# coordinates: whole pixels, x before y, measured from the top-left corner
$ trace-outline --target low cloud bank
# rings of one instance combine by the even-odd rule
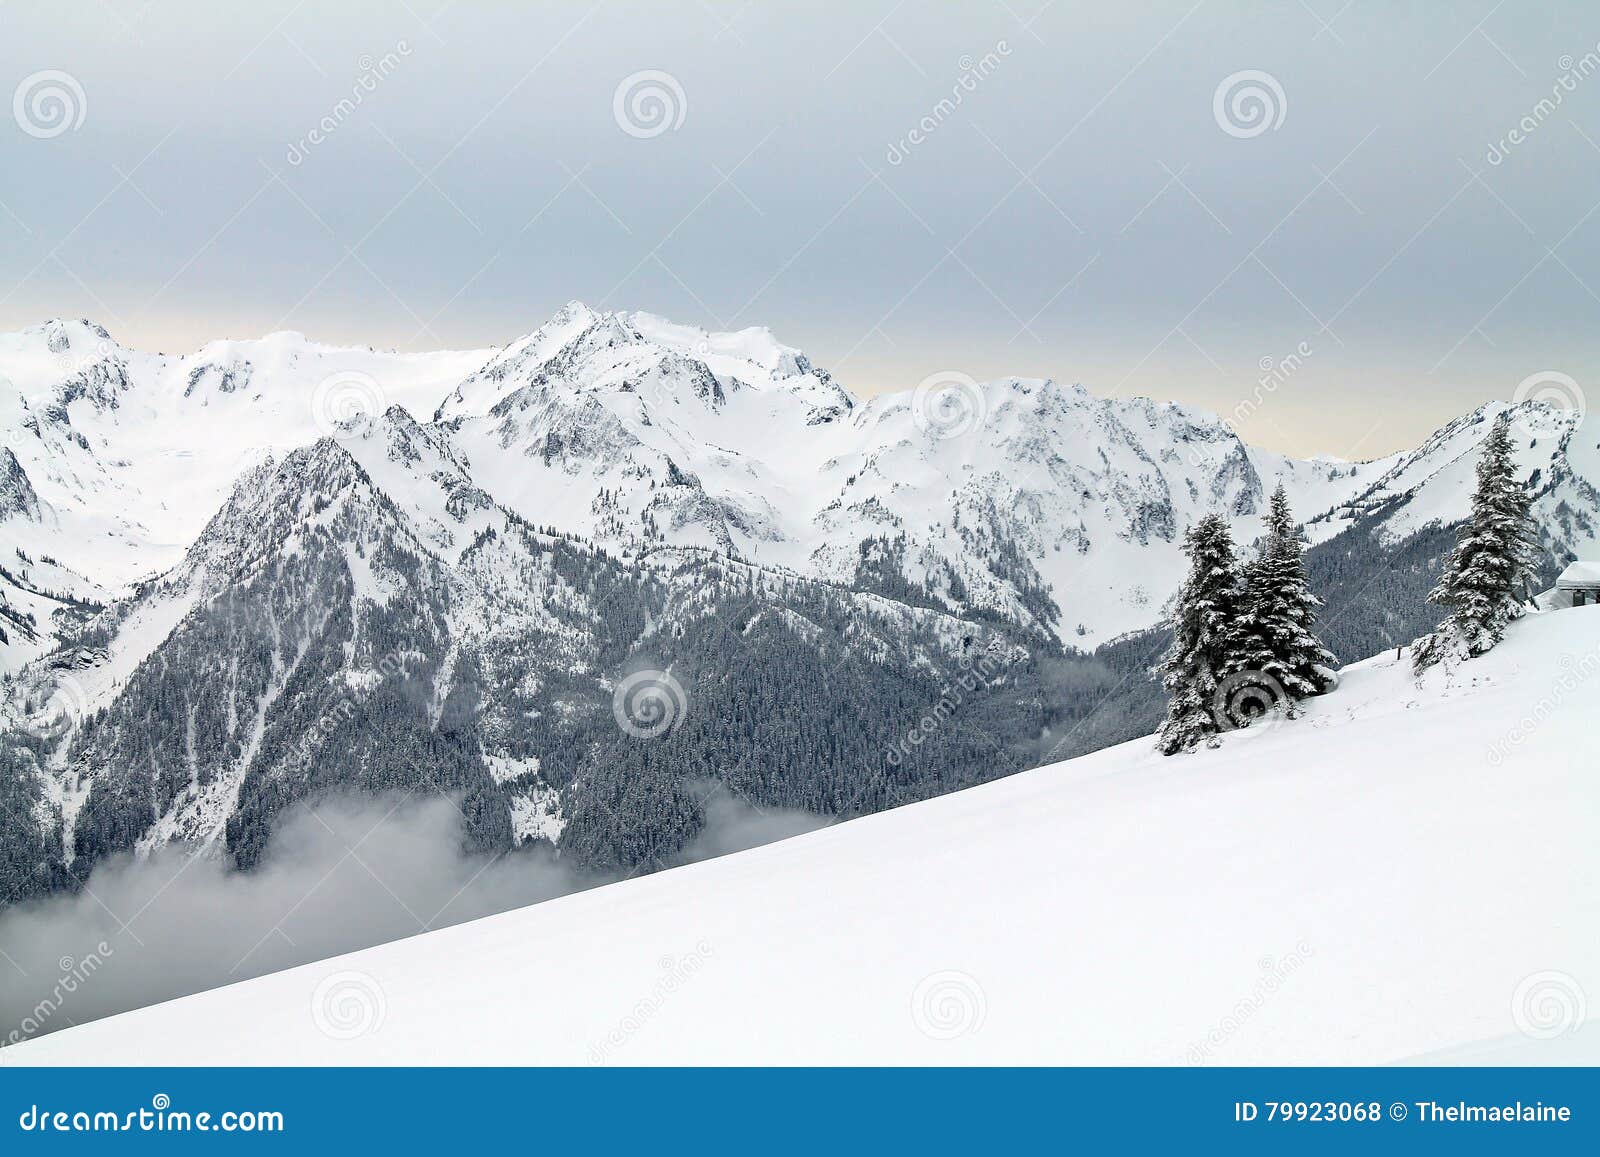
[[[836,820],[799,810],[772,808],[759,808],[720,789],[714,789],[703,805],[706,822],[701,832],[680,854],[675,863],[695,862],[749,849],[829,826]]]
[[[112,1014],[582,890],[610,881],[566,867],[543,845],[494,858],[463,852],[461,818],[452,800],[337,799],[294,810],[274,835],[264,863],[252,873],[233,872],[221,858],[169,847],[145,859],[119,858],[99,865],[82,891],[0,912],[0,1047]],[[674,863],[710,858],[822,827],[829,821],[804,813],[759,809],[718,791],[705,802],[706,827]]]

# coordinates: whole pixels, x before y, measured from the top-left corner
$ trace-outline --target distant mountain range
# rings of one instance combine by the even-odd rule
[[[447,791],[459,799],[471,843],[497,851],[546,840],[587,867],[634,870],[667,859],[699,830],[704,784],[721,783],[753,801],[840,815],[914,800],[1148,730],[1155,693],[1145,674],[1164,609],[1182,576],[1181,534],[1200,515],[1222,511],[1248,544],[1272,487],[1283,482],[1313,544],[1307,566],[1328,599],[1326,638],[1346,660],[1407,640],[1433,622],[1423,597],[1470,492],[1475,447],[1505,404],[1492,403],[1448,425],[1415,450],[1370,463],[1291,459],[1244,445],[1220,418],[1176,403],[1096,398],[1078,385],[940,375],[914,390],[859,402],[803,354],[756,328],[725,335],[571,303],[540,329],[498,350],[411,355],[319,346],[294,333],[211,345],[183,358],[128,350],[91,322],[53,322],[0,339],[0,902],[72,884],[105,855],[177,840],[209,842],[249,867],[284,809],[324,791]],[[1600,441],[1577,413],[1525,402],[1514,418],[1551,566],[1595,551]]]

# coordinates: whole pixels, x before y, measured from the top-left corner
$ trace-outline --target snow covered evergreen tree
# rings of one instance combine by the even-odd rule
[[[1265,535],[1256,558],[1245,569],[1244,609],[1241,623],[1243,668],[1262,676],[1265,686],[1278,688],[1291,702],[1325,692],[1332,684],[1337,660],[1312,631],[1321,600],[1310,591],[1302,559],[1302,537],[1281,482],[1269,501]]]
[[[1432,633],[1417,642],[1414,660],[1417,671],[1425,669],[1451,653],[1468,658],[1487,652],[1501,640],[1507,623],[1523,614],[1523,602],[1535,555],[1536,541],[1530,517],[1530,497],[1517,475],[1507,413],[1497,420],[1482,445],[1470,513],[1441,578],[1428,599],[1450,610],[1447,619]]]
[[[1211,515],[1198,521],[1185,536],[1184,549],[1190,560],[1190,573],[1179,592],[1172,620],[1173,642],[1158,670],[1169,697],[1168,713],[1158,732],[1158,750],[1168,755],[1193,748],[1200,740],[1225,729],[1216,716],[1215,701],[1224,678],[1239,667],[1241,656],[1239,621],[1241,606],[1240,575],[1228,523],[1219,515]]]

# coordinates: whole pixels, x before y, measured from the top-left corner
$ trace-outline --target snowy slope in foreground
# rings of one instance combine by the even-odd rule
[[[1549,1042],[1567,1053],[1536,1053],[1517,1029],[1565,1011],[1539,997],[1600,993],[1600,746],[1593,708],[1600,669],[1600,608],[1553,612],[1521,624],[1499,651],[1419,688],[1391,654],[1346,669],[1343,688],[1313,705],[1304,720],[1235,732],[1219,750],[1162,760],[1143,741],[715,861],[642,878],[64,1031],[12,1051],[16,1063],[223,1063],[1097,1062],[1206,1063],[1381,1062],[1411,1058],[1566,1059],[1577,1044],[1595,1061],[1600,1025]],[[335,1039],[329,994],[351,984],[382,991],[382,1024],[352,1039]]]

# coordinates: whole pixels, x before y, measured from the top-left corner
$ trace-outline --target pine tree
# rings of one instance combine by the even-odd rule
[[[1256,558],[1246,567],[1244,605],[1241,627],[1243,638],[1242,667],[1262,677],[1262,686],[1292,701],[1323,693],[1333,684],[1336,659],[1312,631],[1321,600],[1309,590],[1302,558],[1302,536],[1293,518],[1285,491],[1281,483],[1271,497],[1266,523],[1266,532]]]
[[[1229,526],[1220,515],[1211,515],[1196,523],[1185,536],[1184,549],[1190,560],[1190,573],[1178,594],[1172,622],[1173,642],[1158,671],[1169,696],[1168,715],[1158,731],[1158,750],[1168,755],[1187,750],[1206,737],[1225,729],[1217,718],[1215,701],[1224,678],[1240,666],[1240,576]]]
[[[1468,658],[1485,653],[1501,640],[1507,623],[1523,614],[1523,600],[1532,569],[1536,540],[1530,516],[1531,500],[1517,476],[1509,432],[1509,415],[1501,415],[1484,441],[1478,463],[1471,511],[1445,569],[1429,600],[1450,610],[1447,619],[1433,633],[1418,641],[1415,653],[1415,668],[1421,671],[1452,652]]]

